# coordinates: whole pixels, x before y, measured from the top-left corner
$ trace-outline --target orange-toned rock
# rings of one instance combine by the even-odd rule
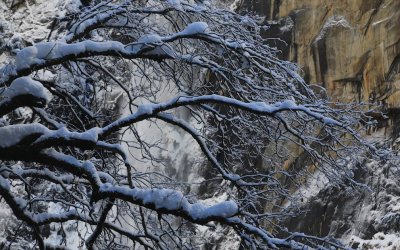
[[[288,43],[288,47],[281,46],[282,56],[286,59],[297,61],[304,72],[304,77],[311,83],[319,83],[327,89],[329,95],[334,100],[371,102],[392,109],[400,108],[400,87],[399,83],[400,75],[400,0],[264,0],[262,1],[242,1],[245,8],[251,8],[266,16],[268,22],[272,24],[271,30],[266,32],[265,37],[279,36]]]

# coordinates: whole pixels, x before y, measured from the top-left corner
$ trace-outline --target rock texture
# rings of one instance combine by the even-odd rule
[[[293,231],[300,231],[305,233],[323,237],[330,235],[343,240],[349,247],[357,249],[400,249],[400,235],[398,234],[400,230],[400,197],[399,174],[398,167],[388,163],[378,162],[370,160],[366,160],[362,165],[357,166],[354,178],[359,182],[368,185],[371,190],[359,189],[359,190],[329,186],[324,187],[315,195],[308,200],[303,207],[305,212],[298,216],[291,218],[287,223],[287,227]],[[391,236],[391,241],[384,241],[387,236]]]
[[[388,114],[389,120],[381,120],[381,135],[394,141],[399,135],[398,124],[400,117],[400,0],[334,0],[330,1],[314,0],[251,0],[249,1],[236,1],[236,8],[243,11],[252,10],[266,17],[266,22],[270,27],[264,34],[271,44],[280,48],[282,58],[297,62],[303,72],[303,76],[309,83],[324,86],[330,99],[351,102],[365,102],[377,105]],[[350,247],[365,249],[377,249],[381,247],[389,247],[386,249],[400,249],[399,223],[400,219],[400,188],[397,184],[399,179],[397,170],[386,163],[370,161],[359,167],[355,174],[357,180],[368,185],[373,192],[348,190],[331,187],[322,188],[317,194],[309,199],[304,206],[304,214],[289,221],[287,226],[291,230],[322,236],[330,235],[345,239]],[[385,242],[386,246],[373,244]],[[384,241],[389,234],[390,240]],[[281,41],[273,39],[279,37]]]
[[[252,0],[237,4],[242,9],[250,8],[265,16],[272,28],[264,33],[266,38],[279,37],[289,45],[281,44],[277,45],[282,49],[282,56],[286,59],[297,61],[304,72],[304,77],[311,83],[319,83],[326,88],[329,95],[334,99],[370,102],[384,105],[387,109],[400,109],[400,1],[396,0],[334,0],[330,1],[312,0]]]

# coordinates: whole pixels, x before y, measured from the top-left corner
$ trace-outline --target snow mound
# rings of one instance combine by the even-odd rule
[[[194,22],[190,24],[189,24],[185,29],[178,34],[183,35],[189,36],[188,35],[202,34],[207,32],[208,28],[208,24],[204,22]]]
[[[148,34],[144,35],[138,39],[138,43],[144,43],[146,44],[151,43],[155,44],[158,43],[162,43],[162,38],[157,34]]]
[[[0,148],[5,148],[10,147],[17,144],[26,137],[30,135],[37,134],[42,134],[47,132],[48,130],[45,126],[35,123],[37,124],[21,124],[11,125],[5,126],[0,128]]]
[[[112,41],[102,42],[98,42],[87,40],[86,41],[70,44],[62,42],[42,42],[25,48],[18,52],[16,58],[16,64],[17,70],[22,70],[28,68],[33,65],[43,63],[47,60],[56,60],[66,56],[75,55],[86,52],[102,52],[110,50],[120,51],[124,50],[123,44],[118,42]]]
[[[183,9],[182,8],[180,0],[167,0],[168,5],[169,5],[179,10]]]
[[[215,217],[228,218],[237,214],[239,209],[237,205],[234,201],[223,201],[213,205],[208,206],[198,203],[191,204],[181,192],[168,189],[139,189],[141,188],[130,189],[119,187],[113,187],[108,184],[103,184],[100,189],[100,192],[104,192],[121,193],[130,196],[136,201],[140,201],[144,204],[153,206],[157,209],[163,209],[171,211],[182,211],[195,220],[202,220]]]
[[[46,101],[46,105],[50,100],[51,98],[49,93],[40,82],[33,80],[29,77],[21,77],[16,79],[11,83],[10,87],[5,90],[2,96],[7,99],[11,99],[17,96],[26,95],[30,94],[38,98],[40,98]]]

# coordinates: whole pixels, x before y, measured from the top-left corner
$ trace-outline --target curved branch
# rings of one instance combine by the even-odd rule
[[[256,114],[271,116],[273,116],[277,113],[286,111],[297,112],[303,112],[324,124],[332,126],[335,126],[347,128],[344,124],[329,117],[324,116],[320,113],[313,111],[306,106],[296,104],[292,101],[279,102],[274,104],[267,104],[263,102],[258,102],[248,103],[240,101],[236,99],[218,95],[202,95],[204,96],[190,97],[192,96],[187,97],[183,96],[177,97],[165,102],[156,104],[139,105],[137,112],[127,117],[119,119],[103,128],[99,134],[100,139],[112,133],[117,131],[121,128],[152,117],[156,114],[171,109],[188,105],[198,105],[210,103],[226,105],[244,110]]]

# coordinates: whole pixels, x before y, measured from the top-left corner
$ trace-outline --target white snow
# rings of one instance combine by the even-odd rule
[[[73,132],[69,131],[64,127],[57,130],[50,130],[46,127],[38,123],[34,123],[30,124],[22,124],[8,125],[0,128],[0,148],[10,147],[18,143],[26,137],[30,135],[37,134],[40,136],[33,144],[39,143],[48,139],[59,139],[61,138],[65,140],[77,139],[95,143],[97,142],[99,132],[101,131],[100,128],[95,127],[84,132]]]
[[[144,35],[138,39],[138,43],[151,43],[155,44],[158,43],[162,43],[162,38],[157,34],[148,34]]]
[[[242,1],[240,0],[234,0],[229,7],[230,10],[233,11],[237,11],[238,9],[241,5]]]
[[[293,20],[289,17],[288,17],[284,19],[284,25],[279,27],[279,28],[281,32],[289,32],[289,31],[293,30],[295,24],[294,24]]]
[[[59,15],[63,17],[64,17],[66,13],[78,13],[80,10],[80,6],[81,8],[82,4],[80,0],[66,0],[58,2],[60,3],[58,7],[61,13]]]
[[[400,235],[396,234],[386,234],[382,232],[378,232],[371,238],[373,239],[365,240],[360,238],[356,236],[352,236],[352,237],[349,243],[349,246],[351,246],[357,243],[358,243],[358,245],[357,249],[374,249],[387,250],[400,249]]]
[[[0,188],[4,189],[5,190],[10,190],[10,185],[9,181],[5,179],[0,175]]]
[[[19,69],[24,68],[28,68],[30,64],[37,62],[39,63],[40,62],[36,60],[37,48],[33,46],[29,46],[29,47],[23,49],[17,53],[16,62],[16,67]]]
[[[182,35],[187,36],[198,34],[206,33],[208,29],[208,24],[204,22],[194,22],[190,24],[184,29],[184,30],[178,33],[178,35]]]
[[[29,94],[42,99],[46,101],[47,104],[51,99],[49,91],[39,82],[31,79],[30,77],[21,77],[16,79],[11,83],[10,87],[5,90],[2,96],[7,99],[11,99],[17,96],[25,95]]]
[[[318,194],[320,190],[327,186],[329,184],[329,180],[327,178],[324,174],[317,170],[316,172],[309,176],[308,177],[303,184],[303,185],[298,188],[295,192],[293,196],[295,196],[301,198],[301,202],[304,203],[308,202],[310,198],[314,197]],[[285,203],[285,207],[289,206],[291,201],[287,201],[289,202]]]
[[[82,222],[68,221],[62,224],[66,234],[66,245],[69,247],[66,249],[78,249],[81,242],[80,237],[79,239],[79,234],[83,232],[90,233],[88,229],[84,227]],[[61,226],[56,224],[52,224],[52,229],[49,236],[44,240],[48,244],[52,244],[58,246],[63,241],[63,237],[59,233]],[[61,214],[64,209],[60,203],[49,202],[48,210],[47,211],[49,215]],[[70,228],[75,226],[77,222],[78,230],[69,230]],[[76,211],[71,211],[71,213],[76,213]]]
[[[11,125],[5,126],[0,128],[0,148],[6,148],[14,145],[18,143],[27,136],[34,134],[42,134],[47,132],[49,130],[44,126],[43,125],[36,123],[32,123],[34,124],[21,124]]]
[[[167,2],[171,5],[176,5],[180,4],[180,0],[167,0]]]
[[[176,8],[174,9],[182,10],[182,6],[180,0],[167,0],[167,2],[170,6]]]
[[[65,41],[69,42],[73,39],[75,35],[79,35],[86,31],[89,27],[96,24],[96,23],[100,23],[110,19],[115,15],[120,12],[122,10],[118,8],[114,8],[116,9],[110,11],[104,12],[98,12],[94,15],[86,18],[86,19],[81,21],[74,24],[73,25],[68,33],[65,37]]]
[[[68,56],[73,55],[77,55],[86,52],[98,52],[115,51],[126,52],[122,43],[113,41],[102,42],[98,42],[87,40],[86,41],[70,44],[62,42],[42,42],[25,48],[18,52],[16,58],[16,64],[17,70],[22,70],[30,67],[35,64],[40,64],[48,60],[56,60]]]
[[[51,24],[55,18],[65,16],[66,12],[67,12],[64,7],[69,5],[60,6],[62,1],[63,2],[67,0],[56,0],[52,1],[44,0],[36,0],[34,1],[0,1],[0,20],[2,19],[7,20],[8,27],[7,27],[9,34],[21,37],[21,40],[32,42],[45,40],[49,33]],[[80,0],[69,0],[77,2]],[[15,8],[10,8],[14,4]],[[8,36],[5,33],[1,35]]]
[[[65,140],[77,139],[95,143],[98,139],[98,133],[100,132],[100,128],[95,127],[84,132],[73,132],[69,131],[66,127],[62,127],[62,128],[52,131],[54,130],[49,130],[36,140],[34,143],[39,143],[46,140],[47,139],[51,138],[52,139],[61,139],[61,138]]]
[[[316,37],[315,42],[317,42],[322,39],[326,36],[328,31],[333,28],[335,27],[339,27],[348,29],[351,28],[350,24],[348,22],[345,18],[346,17],[342,16],[334,15],[327,20],[323,26],[318,36]]]
[[[108,184],[103,184],[100,189],[100,192],[105,192],[120,193],[132,197],[134,201],[142,202],[146,205],[152,205],[157,209],[164,209],[177,212],[182,211],[195,220],[202,220],[215,217],[228,218],[233,216],[238,213],[238,205],[233,201],[224,201],[211,206],[206,206],[200,203],[196,203],[192,204],[185,198],[181,192],[169,189],[145,189],[137,188],[131,189],[120,187],[114,187]]]
[[[101,185],[101,181],[99,175],[102,172],[97,172],[96,168],[94,166],[92,162],[86,161],[82,163],[74,157],[61,153],[57,151],[52,148],[48,149],[45,149],[40,153],[45,154],[53,158],[66,163],[70,165],[73,165],[73,167],[84,171],[87,175],[89,175],[91,180],[97,183],[95,184],[99,186]],[[102,175],[107,177],[108,175],[107,173],[106,175]]]

